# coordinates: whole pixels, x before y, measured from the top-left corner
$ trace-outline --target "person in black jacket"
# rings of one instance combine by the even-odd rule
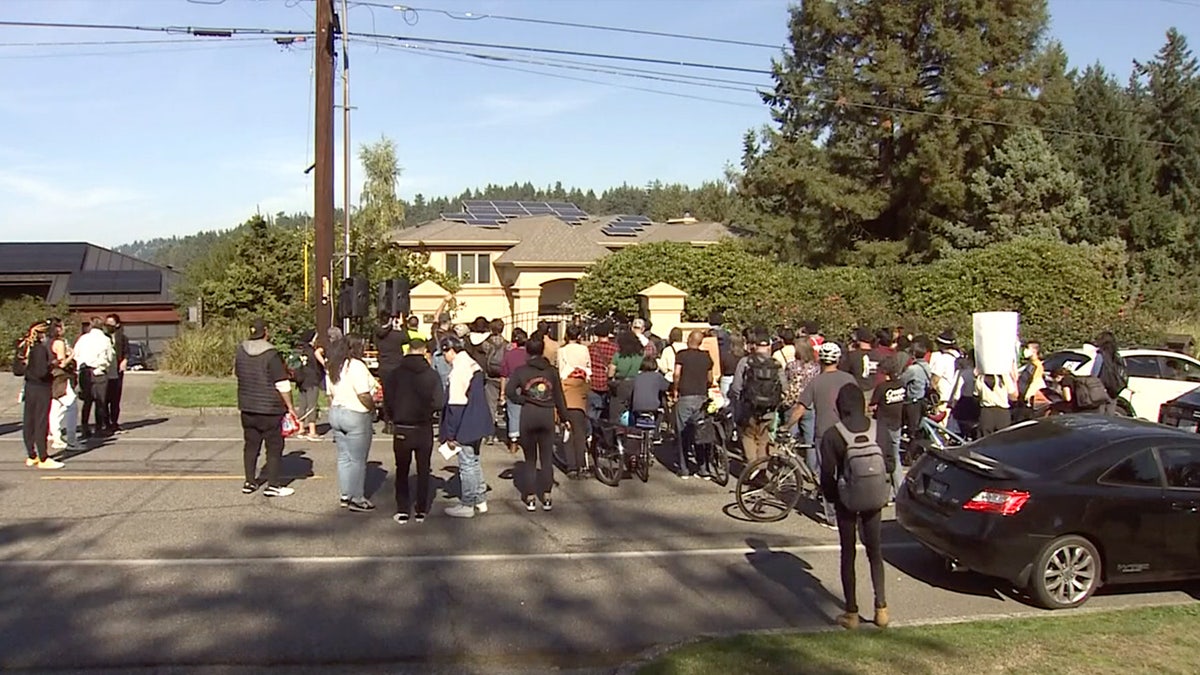
[[[124,377],[128,365],[129,349],[129,340],[124,331],[122,323],[118,314],[113,313],[108,315],[105,320],[106,328],[114,344],[115,362],[106,384],[107,392],[106,404],[108,408],[109,431],[113,433],[124,433],[119,423]]]
[[[375,344],[378,354],[378,365],[377,374],[381,382],[387,380],[390,374],[398,368],[404,356],[404,348],[409,342],[407,331],[396,328],[398,320],[386,313],[379,313],[379,327],[375,333]],[[388,408],[386,404],[381,412],[385,434],[392,433],[392,422],[389,416]]]
[[[52,371],[53,359],[46,341],[48,322],[39,322],[31,325],[22,343],[25,355],[25,366],[23,400],[24,405],[22,425],[24,445],[27,453],[26,466],[44,469],[60,469],[64,464],[48,457],[49,416],[51,407],[53,376]]]
[[[522,483],[523,499],[527,511],[536,511],[535,491],[544,511],[551,511],[551,494],[553,483],[553,461],[555,418],[556,410],[560,419],[567,420],[567,411],[559,373],[544,357],[544,341],[531,339],[525,344],[529,360],[509,378],[506,390],[508,400],[521,404],[520,439],[525,458]],[[536,484],[534,478],[536,468]]]
[[[857,628],[860,621],[857,602],[855,565],[857,528],[861,523],[861,538],[867,554],[875,597],[875,624],[882,628],[889,622],[885,591],[885,583],[881,545],[881,510],[877,509],[869,512],[853,512],[845,508],[839,496],[838,481],[847,451],[846,440],[833,429],[823,435],[820,444],[820,486],[825,499],[835,505],[840,545],[841,578],[845,602],[845,612],[837,618],[838,624],[847,629]],[[838,391],[836,406],[840,422],[852,433],[866,432],[872,427],[872,421],[866,416],[864,393],[858,384],[846,384]],[[890,447],[890,439],[883,425],[876,425],[877,441],[881,450]],[[889,476],[895,471],[894,455],[884,450],[883,457]]]
[[[294,489],[283,485],[280,473],[284,443],[281,426],[285,414],[295,415],[292,399],[291,384],[285,363],[275,347],[269,342],[265,322],[259,317],[251,322],[250,338],[237,347],[235,359],[235,374],[237,381],[237,397],[244,437],[243,458],[245,481],[241,492],[252,495],[261,486],[256,476],[259,455],[265,444],[267,484],[263,495],[270,497],[285,497],[294,494]]]
[[[433,433],[434,416],[445,406],[446,395],[439,376],[431,367],[426,357],[427,345],[423,338],[414,338],[408,344],[408,353],[401,362],[383,381],[385,407],[393,423],[393,449],[396,462],[396,478],[395,489],[397,510],[393,518],[399,524],[407,524],[412,508],[408,479],[411,460],[415,454],[417,471],[417,499],[414,517],[417,523],[424,522],[429,504],[429,489],[434,438]]]

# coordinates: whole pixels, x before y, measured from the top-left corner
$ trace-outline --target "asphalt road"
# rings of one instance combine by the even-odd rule
[[[341,666],[348,672],[533,672],[611,669],[648,647],[709,633],[762,629],[826,627],[840,610],[836,534],[798,515],[767,526],[740,520],[730,489],[699,481],[682,481],[656,466],[649,483],[627,482],[617,489],[559,478],[553,513],[525,513],[509,475],[517,459],[497,447],[485,452],[485,475],[492,488],[489,514],[464,522],[439,515],[457,482],[435,455],[435,472],[444,479],[429,521],[400,527],[391,520],[393,482],[389,442],[377,436],[369,478],[379,510],[367,515],[338,509],[334,449],[330,442],[288,441],[285,466],[297,495],[276,500],[240,494],[240,431],[235,417],[155,410],[147,403],[153,375],[129,377],[124,436],[70,459],[64,471],[47,472],[23,467],[15,377],[0,389],[0,491],[0,669],[258,666]],[[1003,585],[972,574],[946,572],[940,562],[888,522],[885,528],[889,604],[896,624],[982,615],[1039,613]],[[1141,589],[1103,593],[1088,604],[1093,608],[1188,601],[1195,588]],[[860,559],[860,605],[870,608],[869,577]]]

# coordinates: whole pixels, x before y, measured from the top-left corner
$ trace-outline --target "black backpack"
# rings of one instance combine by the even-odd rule
[[[14,376],[20,377],[24,377],[27,370],[29,351],[29,344],[25,338],[20,338],[15,342],[14,349],[14,355],[12,365],[12,372]]]
[[[500,336],[492,335],[484,341],[483,349],[485,356],[485,368],[487,376],[491,378],[496,378],[500,377],[501,367],[508,343]]]
[[[1089,376],[1075,376],[1074,397],[1073,401],[1075,409],[1081,411],[1087,411],[1099,409],[1110,401],[1106,386],[1101,377]]]
[[[748,409],[758,412],[767,412],[777,410],[783,402],[783,388],[780,378],[780,366],[772,357],[755,354],[749,357],[742,392],[742,400]]]
[[[1112,399],[1116,399],[1128,386],[1128,375],[1124,359],[1118,355],[1114,361],[1105,357],[1102,362],[1099,377],[1107,393]]]

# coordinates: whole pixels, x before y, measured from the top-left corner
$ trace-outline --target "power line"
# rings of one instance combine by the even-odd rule
[[[493,14],[469,12],[457,13],[442,9],[413,7],[388,3],[368,2],[352,2],[352,6],[372,7],[396,10],[404,13],[406,24],[415,25],[421,12],[441,14],[451,19],[463,21],[480,21],[489,19],[540,25],[564,27],[658,37],[778,50],[782,48],[782,44],[773,44],[716,37],[641,29],[625,27]],[[415,21],[408,18],[414,17]]]
[[[281,30],[258,28],[207,28],[184,26],[145,26],[126,24],[103,24],[54,22],[14,21],[0,20],[0,26],[36,28],[51,28],[130,31],[141,32],[155,32],[173,34],[185,34],[201,37],[227,38],[236,35],[312,36],[314,31]]]

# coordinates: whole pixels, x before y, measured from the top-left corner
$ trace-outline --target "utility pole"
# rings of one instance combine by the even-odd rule
[[[342,0],[342,10],[338,24],[340,30],[342,53],[342,98],[343,120],[343,165],[344,251],[343,273],[344,278],[350,278],[351,274],[351,147],[350,121],[349,82],[348,33],[347,23],[348,15],[348,0]],[[343,330],[347,335],[350,331],[350,321],[347,317],[343,322]],[[366,277],[365,270],[358,270]]]
[[[333,0],[316,0],[315,108],[314,239],[316,273],[314,277],[316,302],[316,325],[319,339],[325,344],[333,319],[334,305],[332,276],[333,272],[334,162],[334,24]]]

